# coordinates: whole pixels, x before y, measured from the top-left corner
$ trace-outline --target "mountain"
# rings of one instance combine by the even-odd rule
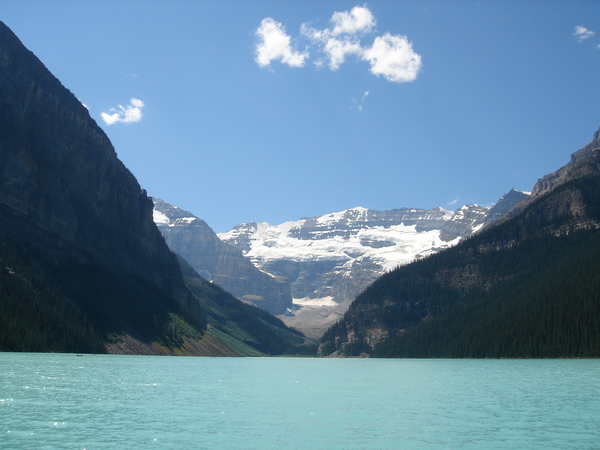
[[[63,86],[19,40],[6,25],[0,22],[0,192],[0,351],[40,351],[212,355],[275,354],[292,350],[303,338],[263,311],[248,306],[199,277],[169,249],[153,220],[153,202],[117,157],[110,141],[78,99]]]
[[[592,141],[581,149],[571,155],[570,160],[567,164],[555,172],[547,175],[537,181],[531,194],[528,199],[522,202],[513,210],[508,214],[507,219],[518,214],[531,203],[560,186],[571,180],[580,178],[586,175],[598,173],[600,165],[600,130],[595,132]]]
[[[279,282],[274,278],[258,269],[236,248],[220,240],[211,228],[202,220],[160,199],[154,199],[154,220],[168,245],[173,251],[179,254],[204,278],[217,284],[236,297],[246,302],[251,303],[275,315],[282,314],[293,307],[288,283]]]
[[[600,357],[600,218],[600,177],[598,132],[591,144],[573,155],[569,164],[553,174],[538,180],[531,197],[524,198],[507,219],[499,221],[453,247],[395,270],[381,277],[358,296],[340,322],[332,326],[324,335],[319,350],[321,355],[371,355],[388,357]]]
[[[0,206],[0,237],[5,255],[15,253],[10,264],[4,260],[4,275],[22,279],[26,291],[33,278],[15,273],[14,265],[31,271],[51,287],[67,309],[73,304],[94,330],[93,348],[98,349],[100,337],[117,333],[149,339],[158,335],[170,322],[169,314],[189,315],[198,333],[203,331],[204,317],[184,283],[176,258],[168,248],[152,221],[152,204],[133,176],[118,159],[108,138],[89,115],[86,108],[62,85],[4,24],[0,23]],[[17,321],[10,314],[2,319]],[[31,331],[38,325],[30,323]],[[73,342],[73,349],[80,348]]]
[[[214,337],[229,349],[228,356],[299,355],[297,354],[312,356],[316,355],[316,345],[306,340],[301,332],[288,328],[280,319],[253,305],[242,302],[215,284],[207,281],[198,274],[183,258],[179,259],[186,284],[191,290],[202,307],[207,319],[207,334]]]
[[[399,266],[424,257],[451,246],[485,226],[519,202],[527,194],[514,190],[501,199],[495,207],[489,208],[476,205],[465,205],[452,212],[439,207],[429,210],[406,208],[384,211],[376,211],[358,207],[336,213],[289,222],[275,226],[264,223],[249,223],[237,225],[233,230],[218,235],[222,240],[236,247],[261,270],[289,283],[295,307],[290,311],[291,315],[282,318],[287,324],[299,329],[312,337],[320,337],[327,327],[341,318],[352,300],[370,284],[383,274]]]
[[[514,189],[511,189],[508,193],[501,197],[501,199],[493,206],[489,210],[486,215],[482,229],[494,223],[498,220],[504,217],[526,198],[530,196],[532,192],[526,192]]]

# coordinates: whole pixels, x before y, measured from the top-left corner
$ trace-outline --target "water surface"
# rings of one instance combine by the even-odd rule
[[[332,448],[364,449],[411,448],[600,448],[600,360],[405,360],[278,358],[219,358],[93,355],[0,353],[0,448],[55,448],[84,449],[284,448],[307,449]]]

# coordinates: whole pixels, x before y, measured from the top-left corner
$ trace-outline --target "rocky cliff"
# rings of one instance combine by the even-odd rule
[[[565,183],[574,179],[580,178],[586,175],[595,174],[600,172],[600,129],[595,132],[591,142],[571,155],[569,162],[556,171],[545,176],[537,181],[530,196],[518,204],[507,216],[507,218],[514,217],[527,207],[531,203]]]
[[[593,142],[575,154],[568,165],[541,179],[534,191],[536,198],[525,197],[508,215],[458,245],[384,275],[359,295],[341,320],[324,335],[319,354],[356,356],[360,354],[409,357],[555,357],[597,356],[599,347],[600,299],[598,292],[598,271],[600,267],[600,175],[598,169],[597,132]],[[501,212],[509,207],[500,205],[510,196],[517,200],[522,194],[511,192],[498,204]]]
[[[154,220],[170,248],[175,252],[179,254],[204,278],[217,284],[236,297],[242,300],[255,305],[275,315],[283,314],[293,307],[290,292],[289,284],[277,280],[256,268],[249,260],[245,258],[240,250],[220,240],[214,232],[204,221],[181,209],[159,199],[154,199]]]
[[[386,272],[449,247],[483,227],[520,201],[526,194],[519,191],[511,191],[493,208],[466,204],[453,212],[440,208],[428,210],[409,208],[381,211],[358,208],[276,225],[261,223],[239,224],[230,232],[218,234],[220,238],[237,248],[261,270],[289,282],[295,307],[289,316],[282,318],[287,324],[302,330],[312,337],[318,337],[332,323],[340,319],[352,300],[369,285]]]
[[[180,306],[195,311],[196,318],[202,321],[202,314],[190,292],[185,286],[175,255],[170,251],[152,220],[153,204],[134,177],[119,160],[109,140],[77,98],[63,86],[19,40],[6,25],[0,22],[0,237],[2,241],[17,249],[30,266],[41,275],[58,283],[69,302],[79,308],[104,331],[119,329],[148,335],[152,326],[143,332],[138,328],[146,326],[137,319],[145,314],[136,308],[145,308],[165,319],[168,311],[176,311]]]

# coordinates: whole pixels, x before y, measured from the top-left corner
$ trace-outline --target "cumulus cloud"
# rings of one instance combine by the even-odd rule
[[[342,34],[352,34],[362,32],[369,33],[376,26],[376,21],[373,15],[369,9],[365,7],[356,6],[349,12],[335,12],[330,21],[334,24],[334,28],[331,30],[331,34],[335,36]]]
[[[132,98],[129,105],[125,106],[119,105],[117,107],[109,109],[108,112],[102,112],[101,116],[103,120],[108,126],[116,123],[123,123],[127,124],[141,121],[143,116],[141,109],[145,107],[144,102],[136,98]]]
[[[376,24],[376,20],[368,8],[364,7],[356,6],[349,12],[335,12],[332,16],[330,20],[333,27],[320,30],[314,28],[305,23],[301,27],[301,34],[308,39],[317,47],[320,52],[324,53],[330,70],[337,70],[346,60],[347,56],[352,55],[361,56],[364,50],[360,43],[360,36],[371,33]],[[320,66],[324,65],[324,60],[320,58],[315,61],[316,65]]]
[[[259,37],[259,42],[256,47],[256,54],[255,61],[262,67],[269,66],[272,61],[277,60],[292,67],[303,67],[305,58],[309,55],[306,53],[301,53],[294,50],[291,45],[291,37],[287,35],[285,29],[281,23],[277,22],[271,18],[264,18],[255,34]]]
[[[586,27],[582,26],[577,26],[575,27],[575,31],[573,34],[579,42],[583,42],[585,40],[594,36],[596,32],[587,29]]]
[[[329,60],[328,66],[332,70],[337,70],[345,61],[347,55],[361,55],[363,51],[362,47],[357,42],[353,42],[349,40],[343,40],[332,38],[327,40],[323,48],[323,50],[326,54]]]
[[[256,48],[256,62],[262,67],[269,66],[272,61],[277,60],[294,67],[303,67],[311,54],[315,54],[311,62],[320,67],[327,65],[330,70],[336,70],[352,56],[358,61],[368,61],[371,67],[370,72],[378,76],[382,76],[388,81],[401,83],[415,80],[422,66],[421,56],[414,51],[406,36],[387,33],[375,37],[371,44],[363,42],[374,32],[377,22],[371,11],[365,6],[357,6],[348,11],[334,12],[330,20],[331,27],[318,29],[305,22],[300,28],[301,36],[306,40],[311,52],[299,53],[290,46],[291,38],[285,31],[283,25],[270,18],[264,19],[256,33],[259,38]]]
[[[414,81],[421,68],[421,56],[413,51],[411,43],[407,40],[406,36],[394,36],[387,33],[384,35],[376,38],[372,46],[363,53],[363,59],[368,60],[371,65],[370,72],[377,76],[382,75],[389,81],[401,83]]]

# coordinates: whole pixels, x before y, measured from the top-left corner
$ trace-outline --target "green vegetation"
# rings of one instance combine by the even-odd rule
[[[184,306],[168,296],[154,290],[141,280],[118,271],[91,257],[75,259],[66,258],[54,266],[44,265],[44,278],[31,265],[38,264],[45,257],[33,251],[18,251],[4,242],[0,247],[0,351],[105,353],[104,343],[119,341],[124,334],[130,334],[138,339],[168,351],[183,348],[186,338],[200,342],[209,324],[211,334],[236,353],[245,356],[296,354],[315,354],[317,348],[304,345],[304,337],[300,332],[288,328],[281,320],[258,308],[241,302],[217,286],[203,280],[183,260],[179,261],[186,275],[186,281],[193,295],[192,304]]]
[[[16,252],[5,245],[0,245],[0,351],[71,352],[84,352],[95,353],[104,352],[101,337],[86,315],[71,306],[61,293],[60,288],[48,280],[34,274],[30,267],[19,257]]]
[[[167,347],[176,347],[180,345],[184,336],[192,337],[202,333],[205,327],[205,319],[200,310],[192,311],[190,307],[184,306],[171,297],[152,288],[146,283],[133,276],[113,269],[101,262],[91,258],[84,264],[78,264],[61,273],[56,275],[64,287],[66,296],[77,298],[80,306],[89,316],[94,318],[94,323],[102,334],[117,334],[132,333],[147,342],[155,341]]]
[[[323,337],[321,353],[326,355],[336,350],[347,357],[366,353],[379,357],[415,357],[490,358],[513,357],[525,358],[600,357],[600,233],[596,224],[600,222],[600,176],[588,176],[565,184],[532,204],[517,217],[480,233],[452,248],[398,269],[382,277],[357,298],[343,321],[333,326]],[[365,329],[374,328],[389,333],[390,337],[375,348],[367,345]],[[352,330],[361,338],[348,343],[348,330]]]
[[[275,355],[316,354],[316,347],[303,346],[305,338],[299,331],[289,328],[279,319],[257,307],[240,301],[219,287],[201,278],[183,259],[179,258],[186,283],[199,302],[205,312],[208,324],[211,328],[211,332],[232,349],[243,355],[252,355],[253,351],[268,355]],[[223,338],[224,334],[230,338]],[[253,350],[248,353],[248,348]]]
[[[160,345],[169,348],[181,346],[184,337],[200,339],[205,327],[205,318],[199,312],[199,308],[193,311],[167,296],[156,291],[140,280],[123,274],[90,257],[84,261],[71,259],[66,262],[62,261],[53,266],[41,263],[44,256],[35,251],[19,251],[4,241],[0,246],[0,351],[70,352],[85,353],[105,353],[104,343],[118,340],[123,334],[130,333],[147,342],[156,342]],[[44,276],[32,268],[34,264],[45,266]]]
[[[435,288],[420,298],[437,306],[438,314],[382,344],[375,350],[374,355],[381,357],[399,356],[408,357],[482,357],[490,358],[507,357],[535,358],[555,357],[600,357],[600,242],[600,233],[581,231],[573,235],[538,239],[497,253],[479,266],[482,273],[495,271],[500,280],[489,288],[455,289],[452,296],[436,296]]]

